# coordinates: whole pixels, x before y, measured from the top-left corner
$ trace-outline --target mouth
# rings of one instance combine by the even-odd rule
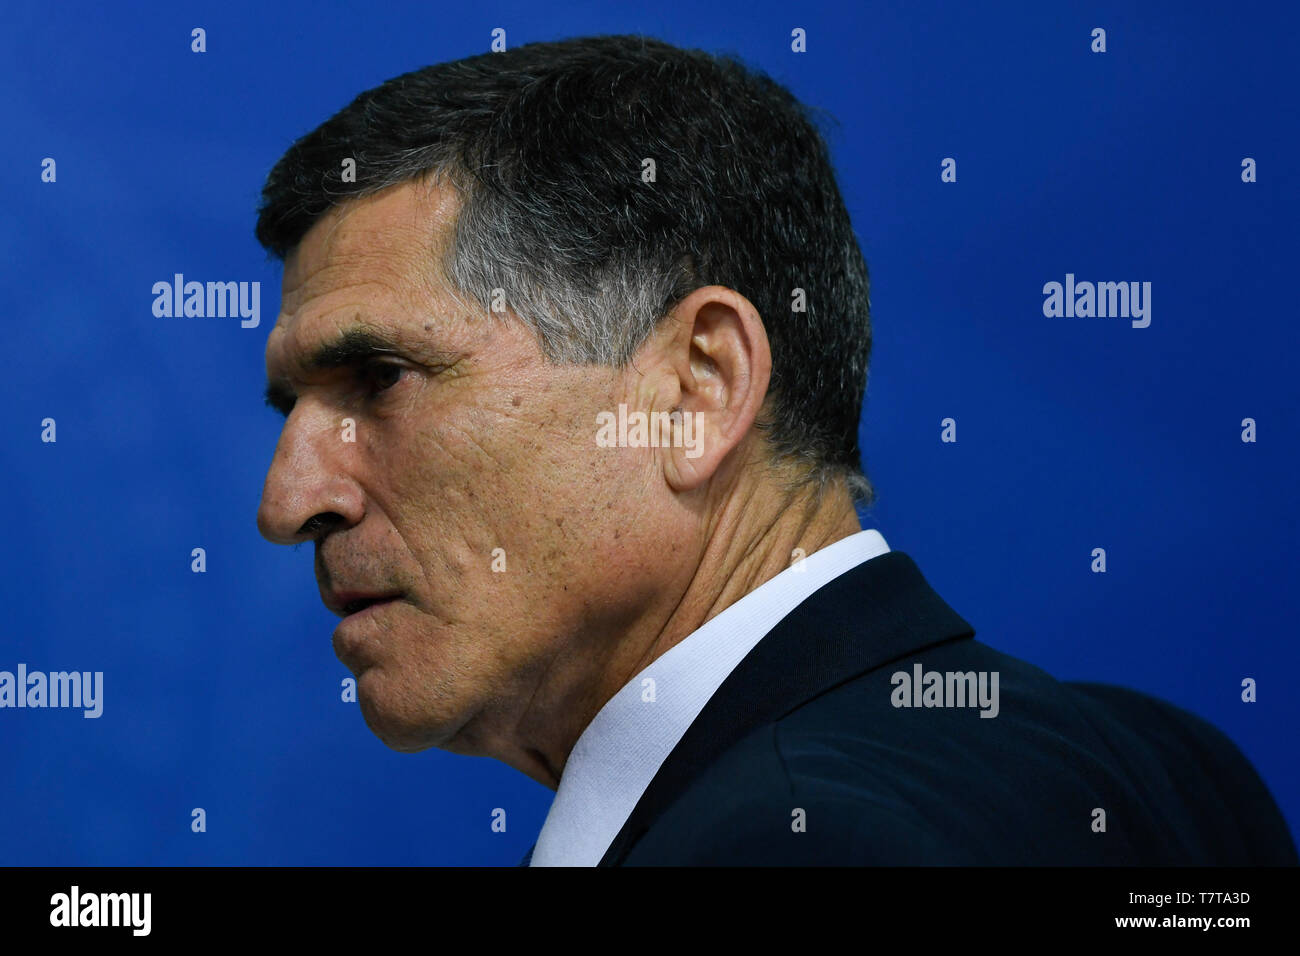
[[[357,599],[344,605],[342,609],[344,616],[350,616],[376,604],[381,603],[383,599]]]
[[[327,606],[336,614],[345,619],[361,613],[371,608],[393,602],[401,597],[401,593],[381,594],[362,594],[354,592],[334,595],[326,601]]]
[[[378,650],[375,640],[375,629],[372,619],[385,614],[384,608],[404,600],[403,593],[383,594],[366,594],[355,592],[342,592],[328,596],[327,606],[342,619],[335,628],[331,640],[336,655],[357,677],[376,662]]]

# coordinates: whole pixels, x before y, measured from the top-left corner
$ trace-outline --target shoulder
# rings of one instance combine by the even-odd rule
[[[855,677],[751,732],[702,770],[635,846],[627,862],[730,865],[1127,864],[1169,862],[1246,863],[1295,860],[1289,833],[1265,787],[1237,748],[1209,723],[1156,698],[1119,688],[1061,683],[1028,664],[967,639],[926,653],[922,670],[998,675],[999,706],[995,717],[981,717],[979,707],[897,707],[895,675],[914,666],[910,659]],[[1094,826],[1098,808],[1106,812],[1107,830]]]
[[[1068,684],[1080,710],[1113,741],[1127,772],[1162,793],[1173,794],[1167,801],[1188,816],[1208,823],[1200,827],[1198,835],[1209,857],[1235,865],[1294,865],[1298,862],[1295,843],[1279,807],[1256,768],[1228,735],[1204,718],[1153,695],[1118,686],[1081,682]]]

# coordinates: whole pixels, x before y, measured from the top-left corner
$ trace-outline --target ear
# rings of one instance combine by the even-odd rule
[[[675,307],[666,326],[671,331],[668,339],[659,344],[665,350],[660,359],[675,375],[679,391],[678,407],[671,409],[673,439],[663,454],[666,481],[675,491],[690,491],[704,484],[717,473],[728,456],[745,440],[758,416],[769,387],[771,371],[770,345],[761,318],[752,303],[737,291],[721,286],[706,286],[692,292]]]

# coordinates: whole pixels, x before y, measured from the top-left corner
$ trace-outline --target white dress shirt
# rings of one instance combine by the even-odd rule
[[[655,660],[608,701],[579,737],[569,756],[531,858],[530,866],[596,866],[665,760],[714,693],[746,655],[778,622],[823,585],[862,563],[890,550],[877,530],[864,530],[807,556],[738,600]]]

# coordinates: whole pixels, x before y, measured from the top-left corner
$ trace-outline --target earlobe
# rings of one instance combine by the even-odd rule
[[[676,491],[690,491],[707,481],[716,469],[716,463],[707,456],[705,434],[708,426],[703,412],[684,409],[679,407],[672,415],[672,440],[665,456],[666,476],[671,487]]]

